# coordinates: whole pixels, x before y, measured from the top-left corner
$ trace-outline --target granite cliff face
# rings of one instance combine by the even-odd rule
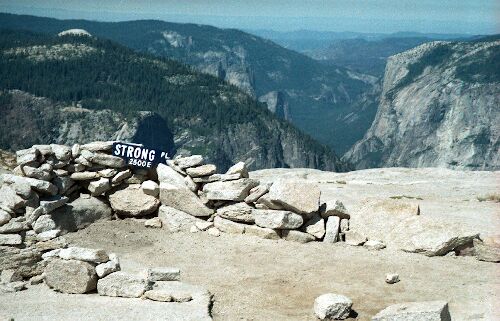
[[[344,159],[352,162],[358,169],[374,167],[443,167],[473,170],[500,170],[499,138],[500,134],[500,72],[500,42],[496,36],[478,41],[466,42],[436,42],[428,43],[389,58],[386,69],[380,105],[374,122],[364,137],[344,155]]]
[[[1,147],[12,150],[22,149],[31,144],[43,144],[52,143],[70,145],[80,142],[87,143],[95,141],[117,140],[140,143],[173,153],[175,153],[175,148],[172,132],[164,120],[157,113],[146,111],[137,112],[127,116],[109,109],[97,110],[91,110],[77,106],[67,106],[61,103],[56,103],[47,98],[38,97],[19,90],[0,93],[2,100],[1,106],[3,113],[0,119],[1,134],[0,143]],[[11,126],[14,122],[18,126]]]

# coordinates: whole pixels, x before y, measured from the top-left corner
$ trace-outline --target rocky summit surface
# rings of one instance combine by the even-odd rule
[[[321,320],[355,318],[359,320],[406,320],[404,316],[437,320],[492,320],[497,313],[498,289],[497,275],[500,261],[498,172],[462,171],[434,168],[419,169],[393,168],[337,173],[306,169],[272,169],[249,172],[244,162],[239,162],[224,173],[215,173],[214,164],[206,164],[202,155],[173,158],[151,171],[129,167],[119,158],[109,155],[113,142],[95,142],[79,145],[38,145],[16,152],[16,168],[0,177],[0,316],[17,320],[43,319],[116,320],[124,319],[215,320],[253,319],[262,320],[308,320],[315,316]]]
[[[497,66],[500,52],[500,41],[496,36],[475,41],[465,42],[437,42],[427,43],[389,58],[386,67],[381,101],[374,122],[363,138],[359,141],[344,155],[344,159],[350,161],[359,169],[365,168],[398,166],[411,167],[444,167],[469,170],[500,170],[500,117],[499,104],[500,80]]]

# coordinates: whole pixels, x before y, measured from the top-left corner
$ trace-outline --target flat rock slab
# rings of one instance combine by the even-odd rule
[[[404,303],[392,305],[386,308],[373,317],[371,321],[406,321],[410,320],[427,321],[451,321],[451,317],[448,308],[447,302],[441,301],[429,301],[427,302],[416,302]]]
[[[50,287],[57,291],[65,293],[85,293],[96,289],[97,281],[97,277],[94,266],[87,262],[73,260],[51,259],[44,272],[45,274],[45,283]]]
[[[289,211],[275,210],[257,210],[259,209],[253,210],[256,225],[266,228],[277,229],[295,229],[300,227],[303,223],[303,219],[300,215],[293,213]]]
[[[10,174],[3,174],[3,181],[7,183],[16,184],[21,184],[25,183],[30,185],[32,189],[38,192],[45,194],[52,195],[56,195],[59,189],[53,184],[49,182],[32,178],[22,177]]]
[[[140,188],[135,188],[129,187],[122,190],[117,191],[109,196],[110,205],[120,215],[136,217],[151,214],[157,210],[161,202],[156,198],[150,195],[144,194]]]
[[[310,214],[319,210],[319,205],[321,192],[319,187],[317,184],[309,183],[302,181],[279,180],[273,184],[269,190],[269,197],[271,201],[279,203],[286,209],[302,214]]]
[[[137,298],[143,295],[145,291],[149,290],[149,282],[145,278],[135,275],[124,272],[116,272],[112,273],[98,281],[97,288],[99,295],[105,296],[118,297]]]
[[[219,200],[234,201],[239,202],[244,200],[249,194],[250,189],[259,185],[258,181],[252,179],[244,178],[238,180],[219,182],[215,182],[204,185],[203,190],[206,194],[206,197],[210,200]]]
[[[202,224],[207,223],[202,220],[184,212],[171,207],[165,206],[160,206],[158,216],[162,222],[162,226],[170,231],[170,232],[189,231],[192,226],[196,224]]]
[[[135,298],[108,297],[95,294],[66,294],[53,291],[44,284],[29,287],[29,290],[15,293],[0,294],[0,309],[2,315],[4,314],[18,321],[47,320],[113,321],[123,321],[125,313],[127,321],[161,320],[170,321],[207,321],[212,320],[208,312],[208,306],[199,300],[192,300],[186,303],[160,302]],[[23,302],[23,304],[12,304],[12,302]]]
[[[202,217],[210,216],[213,212],[213,210],[206,207],[200,199],[190,190],[187,187],[183,181],[183,186],[181,187],[164,182],[160,183],[160,198],[161,204],[171,207],[189,214],[193,216],[197,216]]]
[[[255,221],[252,212],[253,208],[245,203],[237,203],[222,207],[217,210],[217,215],[223,218],[233,221],[239,222],[252,223]]]
[[[100,249],[93,249],[77,247],[71,247],[63,249],[59,252],[59,257],[66,260],[78,260],[96,263],[103,263],[109,261],[109,256],[104,250]]]

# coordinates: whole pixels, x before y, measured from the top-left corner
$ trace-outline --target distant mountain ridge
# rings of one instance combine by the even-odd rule
[[[66,29],[81,28],[98,37],[110,39],[135,50],[173,59],[193,66],[198,70],[218,77],[227,81],[266,103],[275,101],[264,97],[279,96],[283,106],[287,105],[287,115],[295,125],[319,141],[342,153],[361,138],[372,122],[376,109],[376,95],[370,94],[377,87],[376,78],[359,74],[338,66],[327,66],[306,56],[284,48],[268,40],[234,29],[221,29],[205,25],[173,23],[151,20],[120,22],[100,22],[81,20],[60,20],[40,17],[0,14],[0,28],[19,29],[48,33],[54,35]]]
[[[363,139],[344,155],[343,159],[352,162],[358,169],[377,167],[444,167],[471,170],[500,170],[500,35],[467,42],[432,42],[390,57],[386,66],[381,102],[375,120]]]
[[[199,73],[175,61],[138,53],[110,41],[86,36],[69,36],[57,37],[23,31],[0,31],[0,111],[0,148],[17,149],[30,146],[35,143],[64,143],[121,138],[129,141],[137,139],[170,151],[181,153],[202,154],[222,170],[237,161],[246,161],[252,169],[278,167],[309,167],[335,171],[348,169],[330,149],[318,143],[286,122],[278,119],[261,104],[237,88],[209,75]]]

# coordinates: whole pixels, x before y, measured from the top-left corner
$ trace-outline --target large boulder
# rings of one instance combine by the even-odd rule
[[[252,211],[255,219],[255,224],[261,227],[275,229],[295,229],[300,227],[303,223],[303,219],[300,215],[293,213],[289,211],[275,210],[262,210],[256,209]]]
[[[160,200],[162,204],[179,210],[194,216],[204,217],[209,216],[213,214],[213,210],[206,207],[204,203],[190,190],[186,186],[183,181],[181,187],[171,184],[162,182],[160,185]]]
[[[97,281],[97,277],[94,266],[86,262],[75,260],[71,260],[51,259],[45,269],[45,281],[47,285],[57,291],[65,293],[86,293],[96,289]]]
[[[301,181],[279,180],[270,187],[269,193],[269,197],[272,201],[282,205],[286,209],[302,214],[310,214],[318,211],[319,209],[320,195],[321,193],[318,185]]]
[[[97,284],[97,290],[99,295],[104,296],[118,297],[137,298],[142,296],[145,291],[149,289],[149,282],[145,278],[123,272],[114,272],[99,280]]]
[[[105,202],[98,198],[89,196],[87,197],[80,197],[73,201],[57,209],[51,213],[52,218],[56,224],[56,228],[65,233],[72,232],[82,229],[95,222],[101,220],[110,220],[112,216],[112,211],[109,205]]]
[[[150,195],[143,193],[139,186],[132,185],[124,189],[119,190],[109,195],[109,201],[111,206],[116,213],[120,215],[134,217],[143,216],[151,214],[157,210],[161,202],[156,198]]]
[[[342,295],[332,293],[328,293],[320,296],[315,299],[314,306],[314,313],[317,318],[321,320],[343,320],[350,316],[353,301],[347,297]]]
[[[206,193],[206,197],[210,200],[220,200],[240,202],[244,200],[248,196],[250,189],[259,185],[258,181],[252,179],[246,178],[230,181],[222,181],[205,184],[202,191]]]
[[[447,302],[441,301],[429,301],[427,302],[415,302],[395,304],[388,307],[376,314],[372,319],[372,321],[406,321],[410,320],[427,321],[451,321],[451,317],[448,308]]]

